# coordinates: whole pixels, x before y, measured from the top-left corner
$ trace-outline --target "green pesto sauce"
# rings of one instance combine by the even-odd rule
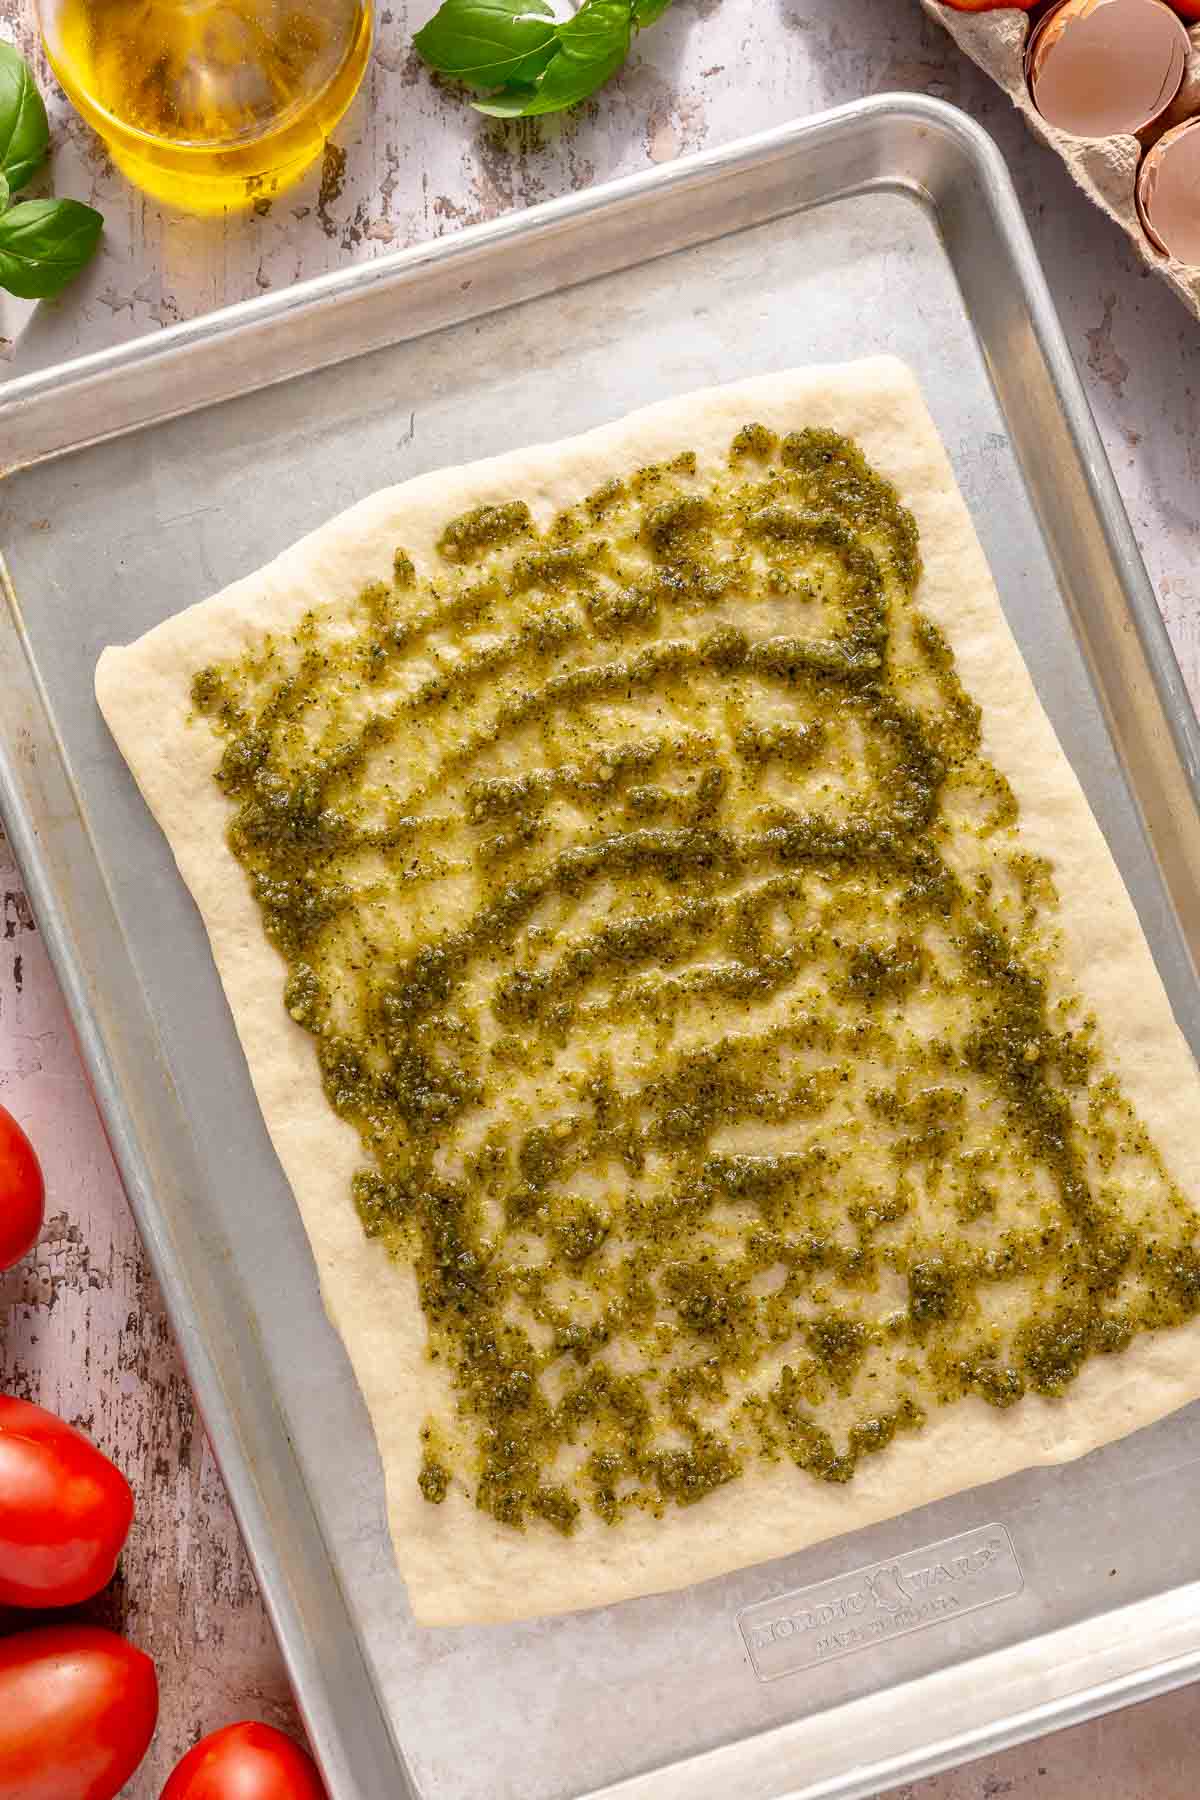
[[[500,1522],[570,1532],[585,1507],[605,1521],[697,1502],[762,1457],[836,1484],[941,1404],[1063,1394],[1089,1359],[1200,1312],[1196,1222],[1134,1114],[1059,966],[1050,868],[1021,846],[1016,798],[981,752],[980,710],[960,685],[948,640],[915,603],[921,561],[915,521],[851,442],[823,430],[777,435],[748,421],[714,476],[690,452],[604,483],[541,530],[520,499],[478,507],[444,525],[432,578],[398,546],[391,579],[307,616],[292,640],[265,638],[238,663],[197,671],[192,702],[224,740],[216,778],[231,803],[230,840],[287,970],[282,1002],[313,1040],[330,1106],[360,1132],[364,1159],[352,1193],[364,1232],[414,1267],[432,1356],[448,1372],[454,1406],[424,1426],[419,1491],[437,1505],[457,1483]]]

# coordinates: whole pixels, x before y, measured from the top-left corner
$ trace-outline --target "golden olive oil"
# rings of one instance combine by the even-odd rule
[[[212,212],[250,204],[295,180],[315,159],[356,92],[366,67],[371,41],[371,0],[61,0],[57,6],[43,0],[42,13],[49,60],[73,104],[106,141],[115,161],[134,183],[159,198],[194,212]]]

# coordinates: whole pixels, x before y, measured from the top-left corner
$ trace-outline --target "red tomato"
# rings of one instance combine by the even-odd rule
[[[152,1660],[115,1634],[87,1625],[60,1625],[17,1634],[0,1641],[0,1794],[7,1800],[113,1800],[142,1760],[153,1734],[158,1710],[157,1684]]]
[[[1040,0],[943,0],[943,4],[949,5],[952,9],[969,12],[977,12],[991,10],[1014,10],[1029,11]]]
[[[1200,0],[1170,0],[1170,4],[1185,20],[1194,21],[1200,20]]]
[[[225,1726],[202,1739],[178,1764],[160,1795],[160,1800],[327,1800],[327,1793],[313,1760],[292,1739],[270,1726],[252,1721]]]
[[[39,1163],[28,1138],[16,1120],[4,1107],[0,1105],[0,1270],[7,1269],[24,1257],[37,1241],[44,1217],[44,1183]]]
[[[71,1605],[91,1597],[110,1580],[133,1516],[133,1497],[124,1476],[89,1440],[53,1413],[13,1397],[0,1395],[0,1604],[38,1607]]]

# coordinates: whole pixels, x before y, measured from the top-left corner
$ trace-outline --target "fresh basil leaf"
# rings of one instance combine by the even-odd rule
[[[530,84],[556,55],[559,30],[547,0],[446,0],[437,13],[414,37],[414,47],[435,71],[474,86],[490,87],[513,82]]]
[[[17,190],[25,185],[43,162],[49,145],[49,132],[45,108],[26,63],[10,44],[0,43],[0,169],[6,177],[10,190]]]
[[[52,298],[87,263],[97,247],[103,224],[101,213],[84,204],[70,199],[24,201],[13,206],[0,217],[0,285],[21,298]]]
[[[500,117],[535,116],[563,110],[588,97],[617,71],[629,52],[633,27],[633,0],[585,0],[576,15],[558,27],[558,51],[537,82],[535,92],[516,110],[505,95],[471,103],[481,112]]]
[[[497,93],[490,96],[485,100],[471,102],[475,110],[497,118],[513,118],[525,115],[532,100],[536,97],[538,90],[535,84],[509,84]]]
[[[9,182],[2,169],[0,169],[0,215],[6,210],[11,198],[11,192]]]
[[[643,30],[652,25],[658,20],[671,4],[673,0],[634,0],[634,22],[638,30]]]

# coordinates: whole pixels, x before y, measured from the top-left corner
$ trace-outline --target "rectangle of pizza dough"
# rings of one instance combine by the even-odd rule
[[[159,625],[131,646],[105,650],[95,676],[99,704],[201,912],[265,1121],[311,1240],[326,1308],[344,1340],[374,1423],[387,1480],[390,1526],[416,1618],[426,1624],[495,1621],[603,1604],[684,1585],[809,1545],[1030,1466],[1067,1460],[1146,1424],[1200,1395],[1200,1322],[1143,1334],[1119,1356],[1093,1356],[1062,1398],[1029,1397],[1005,1412],[967,1396],[862,1465],[849,1485],[824,1485],[784,1463],[759,1462],[699,1503],[608,1525],[585,1511],[569,1541],[545,1527],[519,1532],[478,1510],[460,1490],[431,1507],[417,1490],[420,1422],[432,1404],[448,1402],[444,1374],[424,1357],[425,1332],[412,1270],[365,1236],[348,1195],[363,1156],[357,1133],[325,1103],[311,1038],[287,1014],[281,1000],[283,968],[225,836],[231,809],[213,779],[222,744],[191,706],[190,683],[198,667],[242,656],[266,630],[289,634],[309,608],[391,577],[394,550],[402,544],[420,572],[438,566],[437,537],[446,519],[478,505],[521,497],[541,524],[610,477],[693,448],[703,469],[722,460],[734,432],[751,418],[780,433],[811,425],[849,435],[917,517],[924,568],[917,601],[948,637],[966,690],[982,705],[985,750],[1017,795],[1024,844],[1053,863],[1070,977],[1108,1032],[1108,1055],[1185,1196],[1200,1197],[1200,1083],[1120,875],[1038,698],[1011,633],[953,473],[912,377],[896,360],[879,358],[842,366],[776,373],[663,402],[582,436],[419,477],[367,498],[241,581]]]

